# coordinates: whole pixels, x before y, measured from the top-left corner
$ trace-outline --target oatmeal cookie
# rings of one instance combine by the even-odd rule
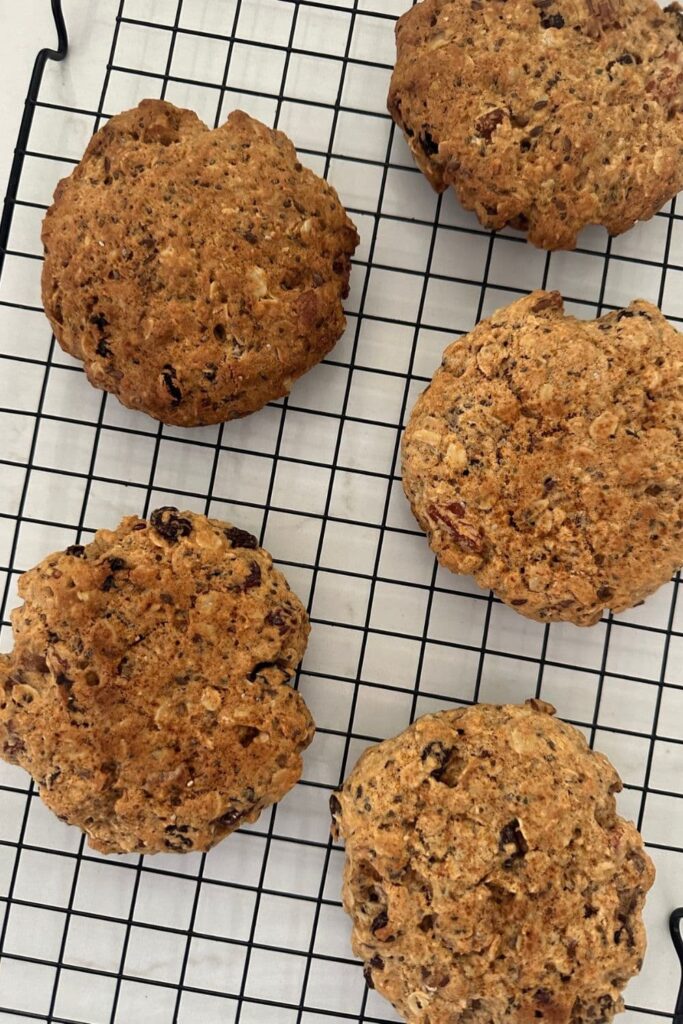
[[[398,736],[366,750],[340,791],[330,797],[334,832],[347,847],[342,901],[353,921],[352,950],[364,961],[367,983],[391,1001],[409,1024],[604,1024],[623,1008],[620,991],[641,966],[647,940],[641,917],[645,896],[654,880],[654,868],[634,825],[617,816],[614,795],[622,785],[606,757],[591,751],[580,731],[553,718],[554,709],[543,701],[531,700],[520,706],[481,705],[424,716]]]
[[[46,804],[62,819],[87,831],[91,846],[104,853],[206,850],[244,823],[255,821],[264,807],[280,799],[301,776],[301,752],[312,740],[314,724],[301,696],[287,684],[303,655],[310,626],[305,610],[256,538],[229,524],[172,508],[161,508],[146,520],[128,516],[115,531],[101,530],[89,544],[51,555],[19,579],[19,592],[25,603],[13,612],[14,650],[0,657],[0,754],[31,773]]]
[[[588,224],[602,224],[613,236],[652,216],[683,187],[683,12],[676,1],[664,10],[653,0],[423,0],[402,16],[396,26],[397,58],[389,94],[389,111],[403,131],[417,163],[438,192],[452,186],[464,208],[474,211],[485,228],[500,229],[509,224],[527,231],[529,241],[545,249],[574,249],[579,231]]]
[[[491,316],[446,349],[441,366],[414,407],[403,441],[403,485],[414,513],[439,561],[452,571],[469,574],[523,614],[540,621],[567,620],[583,626],[596,622],[606,608],[619,612],[638,603],[669,579],[683,561],[683,338],[652,305],[642,300],[590,322],[565,316],[559,292],[534,292]]]
[[[170,424],[188,426],[220,422],[243,416],[288,393],[294,381],[328,354],[346,326],[341,301],[348,293],[350,260],[359,239],[333,188],[301,164],[288,137],[235,110],[224,125],[212,132],[191,112],[159,100],[143,100],[137,108],[113,117],[93,138],[76,170],[59,184],[43,225],[45,256],[42,281],[43,303],[56,337],[65,351],[82,361],[91,384],[116,395],[123,404]]]

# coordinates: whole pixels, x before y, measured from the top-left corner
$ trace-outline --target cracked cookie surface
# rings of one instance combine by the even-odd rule
[[[194,113],[160,100],[143,100],[138,107],[113,117],[93,138],[76,170],[59,184],[42,228],[45,257],[42,281],[43,303],[58,342],[67,352],[82,361],[91,384],[115,394],[123,404],[171,424],[187,426],[220,422],[243,416],[288,393],[294,381],[328,354],[346,327],[341,301],[347,294],[351,259],[359,239],[333,188],[300,163],[290,139],[236,110],[220,128],[210,131]]]
[[[654,0],[422,0],[400,18],[396,26],[397,57],[389,94],[389,111],[403,132],[419,167],[438,191],[452,186],[464,208],[474,211],[484,227],[499,230],[508,224],[526,231],[530,242],[547,249],[574,248],[578,232],[588,224],[602,224],[613,236],[650,217],[683,187],[683,11],[677,2],[662,10]]]
[[[652,304],[641,301],[591,322],[565,316],[559,292],[535,292],[492,315],[445,350],[442,364],[414,407],[403,440],[403,484],[414,514],[441,563],[454,572],[466,573],[524,615],[542,621],[568,620],[582,626],[597,622],[605,608],[619,612],[638,603],[669,579],[683,561],[683,338]]]
[[[91,846],[104,853],[206,850],[242,824],[255,821],[264,807],[279,800],[297,781],[302,769],[301,752],[312,740],[314,725],[302,697],[287,684],[303,655],[309,630],[305,609],[255,538],[236,526],[166,507],[153,513],[148,522],[134,516],[124,519],[115,531],[100,530],[90,544],[50,555],[18,580],[23,604],[13,612],[14,650],[0,657],[0,754],[33,775],[45,803],[62,819],[87,831]]]
[[[347,848],[342,900],[353,921],[352,950],[364,963],[367,982],[391,1001],[409,1024],[590,1024],[609,1021],[623,1006],[620,993],[629,978],[640,970],[646,942],[641,916],[645,895],[654,880],[654,869],[635,826],[616,815],[614,793],[622,789],[618,775],[605,757],[590,750],[579,730],[554,718],[552,706],[532,699],[523,705],[481,705],[424,716],[401,734],[365,751],[343,786],[330,800],[334,833]]]

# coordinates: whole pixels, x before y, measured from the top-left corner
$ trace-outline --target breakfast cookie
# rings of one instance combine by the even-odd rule
[[[676,1],[664,10],[653,0],[423,0],[400,17],[396,27],[397,58],[388,98],[389,111],[402,130],[418,165],[438,192],[452,186],[464,208],[474,211],[485,228],[500,229],[508,225],[526,230],[530,242],[545,249],[574,249],[578,232],[588,224],[602,224],[613,236],[652,216],[683,187],[683,10]]]
[[[83,361],[90,383],[117,396],[123,404],[167,423],[185,426],[216,423],[243,416],[288,393],[295,380],[322,359],[332,348],[346,326],[341,301],[348,293],[350,260],[359,239],[333,188],[301,164],[288,137],[235,110],[224,125],[212,132],[191,112],[159,100],[143,100],[137,108],[113,117],[92,139],[78,167],[59,184],[43,225],[45,256],[42,281],[43,302],[56,337],[66,352]]]
[[[645,895],[654,881],[654,868],[634,825],[617,816],[614,794],[622,788],[618,775],[605,757],[591,751],[580,731],[553,718],[554,707],[532,699],[522,706],[481,705],[424,716],[398,736],[366,750],[342,788],[330,799],[334,836],[342,838],[347,848],[342,901],[353,921],[352,950],[364,961],[367,983],[389,999],[410,1024],[604,1024],[623,1008],[620,991],[641,966],[647,940],[641,916]]]
[[[104,853],[206,850],[241,825],[255,821],[263,808],[279,800],[297,781],[302,769],[301,752],[311,741],[315,726],[301,696],[287,685],[304,653],[309,629],[306,611],[254,536],[227,523],[171,508],[160,508],[146,521],[133,516],[124,519],[115,531],[99,530],[91,543],[51,555],[19,579],[19,592],[25,603],[13,612],[14,650],[0,657],[0,754],[33,775],[45,803],[63,820],[83,828],[94,848]]]
[[[441,366],[416,403],[403,439],[403,484],[414,514],[441,564],[455,572],[469,574],[523,614],[539,621],[567,620],[583,626],[597,622],[605,608],[618,612],[638,603],[669,579],[683,559],[683,338],[653,305],[641,300],[592,322],[565,316],[558,292],[535,292],[492,315],[446,349]]]

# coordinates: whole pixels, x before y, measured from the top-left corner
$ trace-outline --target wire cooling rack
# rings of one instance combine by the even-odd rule
[[[560,287],[570,311],[587,318],[641,296],[658,303],[674,323],[683,320],[683,219],[672,206],[617,240],[589,229],[575,253],[544,254],[513,233],[488,234],[449,196],[435,197],[385,113],[395,21],[410,0],[91,0],[87,24],[74,25],[72,52],[62,65],[40,54],[31,86],[0,235],[4,268],[0,282],[0,574],[4,603],[2,649],[12,644],[7,615],[16,602],[16,576],[46,554],[115,524],[122,515],[172,503],[232,520],[260,535],[310,609],[314,632],[297,682],[319,724],[301,783],[277,806],[206,855],[103,858],[45,810],[24,772],[0,762],[0,1020],[100,1024],[296,1024],[398,1021],[390,1006],[367,988],[349,947],[349,926],[339,904],[342,852],[329,838],[328,796],[367,744],[403,729],[416,715],[458,703],[543,696],[612,758],[626,783],[620,810],[640,825],[659,873],[645,913],[651,943],[642,973],[627,990],[629,1024],[673,1016],[679,972],[668,929],[669,913],[683,902],[683,609],[674,580],[642,606],[587,630],[527,622],[471,583],[437,568],[401,494],[398,454],[401,424],[450,339],[502,304],[537,286]],[[189,430],[161,427],[91,388],[78,365],[56,346],[39,304],[40,222],[57,180],[69,172],[102,120],[148,96],[164,96],[216,125],[237,105],[290,133],[306,163],[335,183],[363,237],[354,265],[346,334],[329,358],[295,386],[289,399],[223,427]]]

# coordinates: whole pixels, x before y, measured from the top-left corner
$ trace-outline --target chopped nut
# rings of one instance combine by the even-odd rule
[[[463,445],[458,441],[454,441],[448,447],[445,457],[445,461],[449,468],[455,471],[462,471],[468,464],[467,454]]]
[[[218,711],[222,703],[221,695],[219,691],[211,687],[207,687],[202,692],[200,700],[203,707],[212,712]]]
[[[589,434],[594,441],[598,442],[605,441],[614,436],[618,428],[619,418],[612,410],[606,410],[592,422],[589,428]]]
[[[255,298],[262,299],[269,297],[269,293],[266,274],[264,270],[260,267],[255,266],[246,271],[246,277],[251,287],[252,292]]]

